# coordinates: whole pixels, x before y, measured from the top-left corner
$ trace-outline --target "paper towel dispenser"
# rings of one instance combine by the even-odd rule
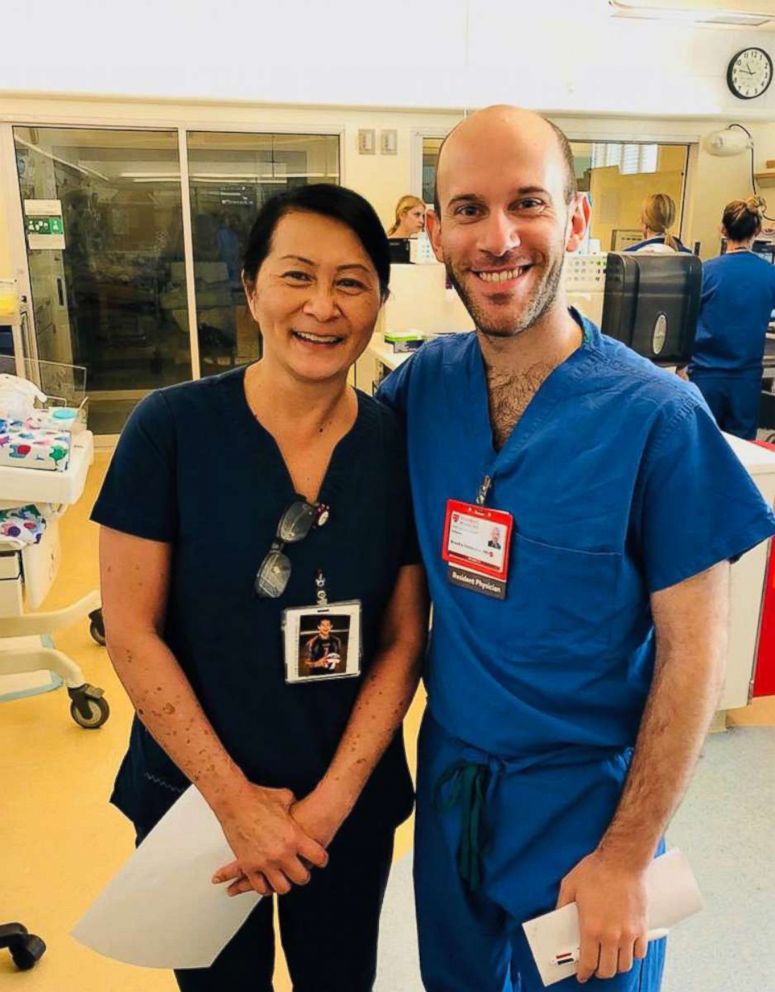
[[[604,297],[601,328],[604,333],[625,343],[639,354],[660,365],[682,365],[688,362],[692,353],[700,302],[702,282],[702,264],[696,256],[685,253],[662,254],[610,252],[607,258]]]

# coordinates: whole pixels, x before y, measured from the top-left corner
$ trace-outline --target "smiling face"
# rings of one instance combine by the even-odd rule
[[[329,638],[331,632],[332,626],[330,620],[325,619],[320,621],[318,625],[318,630],[321,636],[324,640]]]
[[[365,349],[373,331],[380,305],[379,280],[372,261],[355,233],[344,223],[311,212],[293,211],[281,217],[274,230],[269,253],[260,266],[253,286],[245,286],[250,312],[262,330],[264,359],[281,367],[298,381],[318,381],[346,378],[348,370]]]
[[[553,310],[564,312],[564,302],[557,297],[565,252],[577,248],[587,223],[578,195],[569,205],[566,198],[567,168],[555,132],[539,116],[512,108],[490,108],[467,119],[447,140],[440,159],[437,181],[440,216],[428,215],[428,229],[437,258],[445,263],[450,278],[479,330],[493,337],[512,337],[532,327]]]

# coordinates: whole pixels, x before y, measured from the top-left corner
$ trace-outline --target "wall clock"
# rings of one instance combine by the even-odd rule
[[[732,93],[740,99],[753,99],[763,94],[769,88],[773,75],[773,63],[768,53],[759,47],[749,47],[740,51],[730,60],[727,70],[727,83]]]

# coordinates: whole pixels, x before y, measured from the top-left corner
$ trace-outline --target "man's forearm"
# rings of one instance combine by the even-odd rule
[[[723,573],[716,577],[724,586],[719,609],[701,625],[666,623],[659,633],[654,680],[641,724],[630,770],[617,811],[599,846],[601,852],[616,856],[633,865],[647,866],[688,785],[723,685],[727,640],[726,584],[728,580],[728,566],[723,565]]]
[[[228,754],[202,709],[186,677],[168,646],[154,631],[146,630],[115,636],[109,630],[108,649],[115,669],[134,705],[138,716],[153,737],[191,782],[195,784],[214,811],[223,810],[236,800],[236,792],[248,782]]]

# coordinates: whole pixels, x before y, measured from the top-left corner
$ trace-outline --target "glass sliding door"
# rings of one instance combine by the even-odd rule
[[[242,258],[248,235],[259,207],[274,193],[293,186],[320,182],[339,183],[339,135],[279,134],[256,134],[221,132],[188,132],[187,139],[198,336],[202,376],[212,374],[260,358],[260,333],[245,304],[241,281]],[[175,271],[171,287],[183,304],[185,300],[184,271],[181,267]]]
[[[91,428],[98,434],[117,434],[134,406],[149,390],[192,377],[186,299],[175,292],[184,264],[181,186],[177,131],[166,131],[40,127],[14,127],[16,161],[26,228],[38,359],[86,366]],[[52,232],[62,231],[62,238],[40,236],[40,217],[47,212],[53,214]]]

